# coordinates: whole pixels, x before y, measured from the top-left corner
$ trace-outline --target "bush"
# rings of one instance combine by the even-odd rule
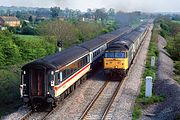
[[[174,69],[175,67],[175,73],[178,75],[180,75],[180,61],[176,61],[175,64]]]
[[[21,57],[20,52],[18,48],[14,42],[13,41],[13,37],[11,33],[7,31],[0,31],[0,58],[3,58],[0,61],[3,63],[0,63],[1,66],[7,65],[11,65],[17,63],[21,61]]]
[[[19,99],[19,89],[20,79],[20,75],[18,71],[18,73],[14,73],[14,71],[7,69],[9,70],[3,69],[1,69],[0,72],[0,106],[5,105],[3,104],[8,104],[12,103],[17,99]]]
[[[22,37],[17,37],[15,41],[14,41],[19,48],[21,52],[20,53],[22,57],[23,60],[26,61],[32,60],[45,56],[50,54],[55,53],[56,47],[54,44],[47,42],[46,41],[42,39],[37,39],[35,36],[34,39],[31,39],[27,40]],[[25,35],[24,37],[26,37]]]
[[[170,28],[169,28],[167,24],[163,23],[161,23],[160,26],[161,28],[167,31],[169,31]]]
[[[25,35],[36,35],[37,33],[36,29],[32,27],[28,26],[24,26],[26,27],[23,27],[21,33]]]

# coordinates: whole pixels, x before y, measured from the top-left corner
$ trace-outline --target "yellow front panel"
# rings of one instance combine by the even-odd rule
[[[116,69],[114,68],[119,69],[126,69],[124,70],[128,69],[128,58],[104,58],[104,69]]]

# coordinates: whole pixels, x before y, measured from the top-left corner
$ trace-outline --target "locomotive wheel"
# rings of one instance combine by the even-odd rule
[[[47,104],[46,111],[49,112],[53,110],[53,105],[51,104]]]

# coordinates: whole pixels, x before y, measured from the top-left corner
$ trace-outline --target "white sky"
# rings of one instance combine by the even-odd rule
[[[66,8],[67,7],[73,9],[78,9],[84,11],[86,11],[88,7],[89,8],[93,9],[94,8],[113,8],[117,10],[126,11],[133,11],[138,10],[146,12],[180,12],[180,0],[0,0],[0,6],[16,6],[35,7],[41,7],[45,8],[49,7],[58,6],[62,8]]]

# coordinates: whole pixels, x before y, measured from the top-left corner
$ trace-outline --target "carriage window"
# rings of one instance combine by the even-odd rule
[[[87,63],[91,62],[90,61],[90,56],[88,54],[87,59]]]
[[[64,80],[76,72],[84,66],[87,65],[88,61],[89,63],[89,56],[88,55],[84,57],[73,63],[68,66],[67,67],[64,71],[63,69],[62,75],[62,79]]]
[[[55,85],[58,85],[60,83],[59,74],[58,72],[55,72]]]
[[[100,52],[100,49],[99,49],[93,53],[93,58],[100,54],[101,50]]]
[[[105,58],[114,58],[114,52],[106,52],[105,54]]]
[[[125,52],[115,52],[115,58],[125,58]]]

